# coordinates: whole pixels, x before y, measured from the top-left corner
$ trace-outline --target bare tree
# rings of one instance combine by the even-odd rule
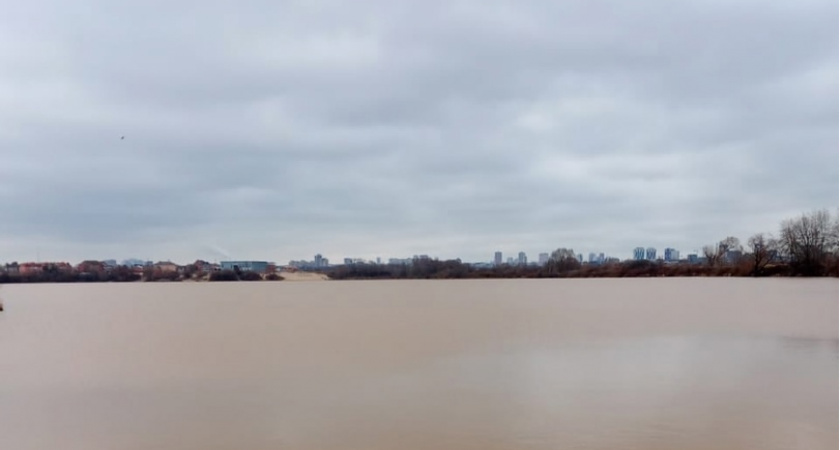
[[[767,236],[762,233],[758,233],[749,238],[748,243],[748,247],[750,251],[751,275],[756,276],[762,274],[765,268],[773,259],[776,254],[778,247],[778,241],[771,236]]]
[[[557,274],[580,268],[580,263],[572,249],[560,248],[554,251],[553,251],[545,267],[548,274]]]
[[[787,220],[782,223],[780,233],[780,242],[781,248],[794,270],[804,275],[818,275],[822,273],[829,262],[829,256],[836,254],[837,244],[837,219],[833,220],[827,210],[817,210],[794,219]]]
[[[742,251],[743,249],[738,238],[731,236],[724,238],[721,242],[720,240],[719,246],[723,249],[724,253],[730,251]]]
[[[720,251],[720,246],[711,245],[707,245],[703,247],[703,254],[707,264],[712,267],[719,265],[722,255]]]
[[[729,236],[719,242],[715,245],[708,245],[703,247],[703,254],[708,265],[714,267],[722,264],[730,251],[742,251],[743,249],[738,238]]]

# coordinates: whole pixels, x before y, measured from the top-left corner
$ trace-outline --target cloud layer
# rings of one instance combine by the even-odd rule
[[[288,261],[321,252],[330,258],[429,255],[489,261],[493,251],[538,253],[562,246],[629,257],[634,246],[675,247],[686,252],[725,236],[775,230],[780,220],[799,211],[838,205],[838,5],[814,0],[789,4],[743,1],[503,1],[248,1],[207,3],[189,0],[131,2],[34,0],[6,5],[0,27],[0,260],[105,258],[214,259],[219,247],[237,257]]]

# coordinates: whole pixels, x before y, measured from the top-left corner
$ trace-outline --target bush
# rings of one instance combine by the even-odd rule
[[[239,279],[236,273],[230,270],[225,270],[211,273],[209,277],[209,281],[238,281]]]
[[[262,277],[259,273],[247,271],[248,272],[242,272],[238,278],[242,281],[262,281]]]

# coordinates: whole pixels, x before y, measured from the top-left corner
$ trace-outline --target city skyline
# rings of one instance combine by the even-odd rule
[[[444,260],[449,259],[472,263],[511,264],[544,264],[550,257],[552,251],[540,251],[531,256],[526,251],[519,251],[508,254],[502,251],[495,251],[486,259],[471,260],[460,257],[453,257],[443,258],[436,255],[418,254],[398,256],[390,255],[379,255],[370,258],[349,256],[330,258],[325,256],[321,253],[317,253],[307,258],[297,258],[286,260],[274,258],[203,258],[199,257],[187,259],[183,261],[170,258],[154,258],[146,259],[133,257],[123,258],[85,258],[76,262],[93,261],[102,262],[110,266],[121,265],[131,266],[140,265],[146,265],[162,262],[173,262],[181,264],[186,264],[196,261],[203,261],[222,264],[244,261],[253,262],[263,262],[281,265],[293,265],[297,263],[304,263],[311,264],[316,267],[325,267],[344,264],[367,263],[383,264],[408,261],[417,258],[427,258]],[[655,253],[651,259],[650,253],[646,253],[643,258],[638,258],[634,251],[638,248],[631,250],[631,256],[627,257],[599,252],[582,252],[575,250],[576,254],[581,262],[595,262],[602,263],[609,259],[616,259],[623,261],[643,259],[652,260],[676,261],[690,254],[701,255],[701,251],[683,252],[669,247],[664,254]],[[15,260],[0,260],[0,264],[16,262],[26,263],[71,262],[76,260],[49,259]],[[676,259],[668,258],[668,250],[674,251],[678,255]],[[646,251],[654,248],[645,246]]]
[[[435,255],[441,259],[459,259],[473,261],[494,261],[493,251],[501,251],[504,256],[503,263],[509,257],[517,258],[519,252],[524,252],[531,260],[537,260],[540,253],[550,253],[558,248],[571,248],[577,253],[583,254],[585,260],[591,252],[600,253],[622,259],[633,259],[634,246],[610,250],[605,246],[594,245],[587,247],[561,243],[557,245],[534,245],[526,247],[513,244],[488,250],[469,248],[460,254],[454,251],[442,249],[437,252],[438,246],[426,246],[406,251],[390,251],[386,249],[380,252],[368,251],[346,252],[326,250],[322,247],[311,246],[314,250],[308,253],[285,251],[260,251],[236,252],[231,249],[218,246],[186,245],[176,245],[184,250],[157,253],[152,251],[131,253],[117,250],[128,246],[110,246],[115,251],[95,250],[98,246],[94,245],[78,254],[57,251],[47,246],[41,246],[16,254],[0,251],[0,260],[13,261],[105,260],[112,259],[117,255],[117,259],[166,260],[181,260],[200,259],[209,261],[234,260],[260,260],[266,258],[266,253],[281,255],[280,260],[300,260],[311,259],[317,254],[321,254],[335,263],[341,262],[346,258],[373,260],[377,258],[404,258],[422,254]],[[646,244],[645,248],[654,246],[660,253],[667,247],[678,248],[679,254],[700,253],[703,246],[720,240],[723,236],[719,236],[704,243],[681,248],[666,242],[659,246]],[[751,232],[740,239],[744,241],[755,232]],[[190,247],[199,249],[194,253],[188,250]],[[768,232],[773,233],[774,229],[770,226]]]

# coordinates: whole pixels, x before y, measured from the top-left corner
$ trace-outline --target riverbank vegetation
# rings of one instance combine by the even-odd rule
[[[261,274],[255,272],[226,270],[207,273],[195,270],[186,265],[183,271],[170,271],[158,270],[152,267],[138,271],[125,266],[118,266],[111,268],[102,268],[88,271],[51,264],[44,264],[39,271],[30,273],[16,273],[0,272],[0,284],[29,283],[79,283],[102,282],[136,282],[143,281],[148,282],[217,281],[280,281],[285,279],[277,273]]]
[[[744,247],[736,237],[729,236],[714,244],[707,245],[696,260],[673,262],[639,260],[598,264],[582,264],[572,249],[560,248],[554,251],[545,265],[502,265],[491,267],[477,267],[457,260],[415,259],[409,264],[392,265],[358,264],[332,267],[321,271],[332,279],[448,279],[477,278],[586,278],[609,277],[746,276],[791,276],[838,277],[838,219],[822,209],[781,222],[778,238],[769,234],[759,233],[749,237]]]

